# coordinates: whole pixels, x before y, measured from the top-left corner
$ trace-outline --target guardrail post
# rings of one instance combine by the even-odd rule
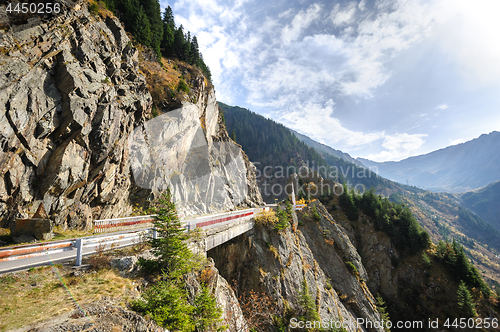
[[[83,240],[84,239],[76,239],[75,244],[76,250],[77,248],[77,253],[76,262],[75,266],[81,266],[82,262],[83,241]]]
[[[157,239],[158,237],[157,230],[154,228],[151,229],[152,234],[153,235],[151,235],[153,239]]]

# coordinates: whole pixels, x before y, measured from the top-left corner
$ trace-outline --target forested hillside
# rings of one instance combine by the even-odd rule
[[[97,13],[101,4],[104,3],[107,9],[111,10],[125,24],[125,29],[135,37],[135,41],[151,48],[159,58],[163,56],[170,58],[176,58],[189,64],[198,66],[204,73],[206,77],[210,80],[211,74],[208,67],[205,63],[199,49],[198,41],[196,36],[192,36],[189,31],[185,32],[182,25],[177,27],[175,21],[173,11],[169,5],[162,14],[160,4],[158,0],[103,0],[105,1],[92,2],[89,7],[90,12]]]
[[[305,143],[319,152],[329,154],[339,158],[343,159],[363,168],[365,166],[359,161],[350,156],[350,155],[339,150],[336,150],[324,144],[317,142],[313,140],[307,136],[301,134],[291,129],[289,130],[301,141]]]
[[[266,167],[274,172],[280,167],[286,168],[293,165],[292,169],[303,164],[308,164],[314,170],[321,170],[320,174],[339,183],[346,183],[352,188],[367,191],[373,188],[375,193],[384,196],[391,202],[402,204],[408,208],[421,226],[427,231],[434,242],[455,240],[465,246],[465,251],[492,285],[500,281],[500,262],[495,256],[500,252],[500,232],[480,217],[461,205],[458,199],[452,194],[439,194],[394,182],[381,177],[364,167],[359,166],[324,151],[318,151],[300,141],[284,126],[240,107],[233,107],[219,103],[224,111],[228,133],[233,136],[261,172],[259,186],[264,196],[264,184],[272,185],[278,183],[284,184],[283,179],[267,179],[262,176],[262,171]],[[267,187],[267,201],[273,202],[276,197]],[[286,177],[286,173],[277,175]],[[283,194],[277,198],[283,198]]]
[[[279,186],[284,187],[289,175],[299,171],[300,166],[306,166],[312,168],[322,167],[321,176],[326,176],[327,163],[314,149],[310,148],[291,133],[289,129],[284,126],[255,113],[239,107],[234,107],[218,102],[223,111],[227,129],[230,135],[243,149],[259,171],[257,180],[264,200],[271,202],[276,198],[286,197],[285,191],[278,189]],[[274,195],[271,188],[275,185]]]
[[[470,209],[500,230],[500,180],[479,190],[468,192],[458,196],[461,200],[462,204]]]

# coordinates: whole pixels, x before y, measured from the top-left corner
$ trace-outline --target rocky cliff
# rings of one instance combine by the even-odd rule
[[[256,227],[252,233],[246,233],[243,239],[235,239],[208,252],[213,259],[222,276],[237,285],[237,290],[240,295],[253,291],[259,291],[268,296],[278,309],[278,315],[298,318],[301,314],[300,293],[305,279],[322,322],[334,321],[346,322],[347,331],[357,331],[357,326],[349,326],[348,322],[361,318],[366,321],[377,322],[381,320],[376,307],[376,301],[367,286],[368,275],[356,250],[343,227],[333,219],[319,201],[314,201],[302,213],[292,213],[292,226],[278,232],[272,228],[261,226]],[[313,205],[320,214],[320,220],[313,220],[312,215]],[[357,273],[349,269],[349,262],[356,267]],[[370,331],[382,331],[383,329],[369,328]]]
[[[139,54],[117,19],[111,16],[105,19],[89,14],[86,3],[78,2],[71,8],[63,6],[60,15],[43,19],[33,18],[26,24],[13,27],[6,31],[0,30],[0,180],[0,227],[5,227],[17,217],[26,217],[34,213],[41,203],[54,223],[65,228],[89,228],[92,220],[130,215],[136,203],[140,205],[158,191],[171,184],[175,198],[180,200],[187,214],[233,209],[238,204],[252,205],[261,203],[260,195],[254,184],[255,176],[252,167],[238,146],[226,139],[227,135],[221,122],[213,88],[207,86],[203,77],[198,77],[189,82],[194,98],[185,98],[176,114],[166,115],[167,120],[177,119],[177,125],[165,126],[155,138],[170,138],[161,148],[176,147],[180,150],[165,151],[170,159],[179,157],[177,169],[157,174],[160,180],[146,181],[131,166],[146,161],[134,151],[130,135],[155,127],[161,120],[150,121],[152,100],[145,78],[139,69]],[[185,178],[178,180],[165,178],[183,172]],[[150,165],[161,170],[166,169],[165,165]],[[190,178],[186,169],[194,169]],[[203,181],[194,181],[201,176]],[[183,163],[187,157],[191,162]]]

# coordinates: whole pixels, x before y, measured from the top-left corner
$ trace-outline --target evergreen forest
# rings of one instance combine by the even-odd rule
[[[162,56],[169,58],[176,58],[189,64],[194,65],[200,68],[208,79],[211,80],[211,73],[204,61],[200,51],[197,37],[189,32],[184,31],[184,27],[176,25],[172,9],[169,5],[162,14],[161,10],[159,0],[104,0],[106,7],[114,13],[124,24],[126,30],[134,36],[135,41],[152,49],[158,58]]]

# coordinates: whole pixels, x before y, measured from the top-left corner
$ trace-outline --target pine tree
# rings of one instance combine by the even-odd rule
[[[168,189],[158,201],[152,206],[152,211],[157,215],[154,224],[158,234],[157,239],[151,239],[150,243],[152,247],[152,254],[157,257],[156,264],[141,263],[142,265],[153,266],[154,269],[163,271],[165,276],[170,279],[174,279],[186,273],[193,267],[192,260],[193,254],[185,242],[189,237],[182,226],[180,221],[177,216],[175,205],[171,200],[171,194]]]
[[[231,138],[235,143],[236,141],[236,135],[234,129],[233,129],[231,133]]]
[[[191,316],[195,308],[189,304],[187,293],[182,284],[179,284],[178,280],[159,280],[157,283],[147,288],[140,298],[131,303],[133,309],[144,314],[149,316],[161,326],[171,331],[193,331],[196,326]]]
[[[356,221],[359,217],[358,210],[354,201],[353,197],[354,196],[350,194],[346,184],[344,184],[343,187],[343,192],[341,196],[339,198],[339,202],[342,208],[345,212],[348,219],[352,221]]]
[[[133,15],[132,24],[132,31],[133,35],[137,38],[138,42],[149,46],[151,42],[151,26],[148,17],[145,12],[143,8],[139,5],[135,10],[135,14]],[[135,2],[139,3],[136,0]]]
[[[163,22],[169,25],[170,29],[173,31],[176,29],[175,24],[173,12],[171,7],[169,6],[166,7],[163,18]]]
[[[161,43],[161,47],[163,50],[163,54],[168,57],[172,55],[174,38],[174,32],[171,28],[170,25],[164,22],[163,25],[163,37]]]
[[[161,16],[161,12],[160,5],[158,0],[142,0],[142,6],[150,24],[150,40],[148,45],[154,50],[158,57],[161,57],[160,47],[163,37],[163,22]]]
[[[200,60],[200,54],[198,42],[196,36],[193,36],[193,37],[191,41],[191,56],[193,60],[193,64],[199,66]]]
[[[472,301],[472,296],[463,280],[461,280],[457,291],[457,300],[458,306],[462,312],[462,314],[466,315],[468,317],[475,317],[477,314],[475,310],[475,305]]]
[[[168,5],[164,12],[163,17],[163,37],[161,43],[161,47],[163,50],[163,54],[168,57],[172,56],[173,52],[174,35],[176,30],[173,12],[171,7]]]
[[[184,49],[183,48],[184,55],[183,56],[185,61],[190,64],[193,64],[191,57],[191,35],[189,30],[185,36],[185,40]]]
[[[183,28],[182,24],[175,32],[174,35],[174,39],[172,47],[172,52],[173,56],[175,56],[180,60],[184,60],[185,40]]]
[[[302,308],[302,314],[299,318],[299,320],[306,321],[319,321],[320,319],[316,306],[315,302],[311,295],[305,276],[304,277],[302,283],[302,287],[299,293],[299,304]]]
[[[195,308],[193,312],[193,317],[198,332],[199,331],[218,331],[218,326],[222,322],[222,318],[223,310],[217,306],[215,295],[210,294],[209,288],[205,285],[201,285],[201,291],[195,298],[194,302]]]
[[[390,328],[386,326],[386,322],[390,321],[389,312],[388,314],[387,308],[383,299],[381,295],[377,293],[376,301],[376,305],[378,313],[379,312],[381,320],[384,322],[384,328],[385,332],[390,332]]]

